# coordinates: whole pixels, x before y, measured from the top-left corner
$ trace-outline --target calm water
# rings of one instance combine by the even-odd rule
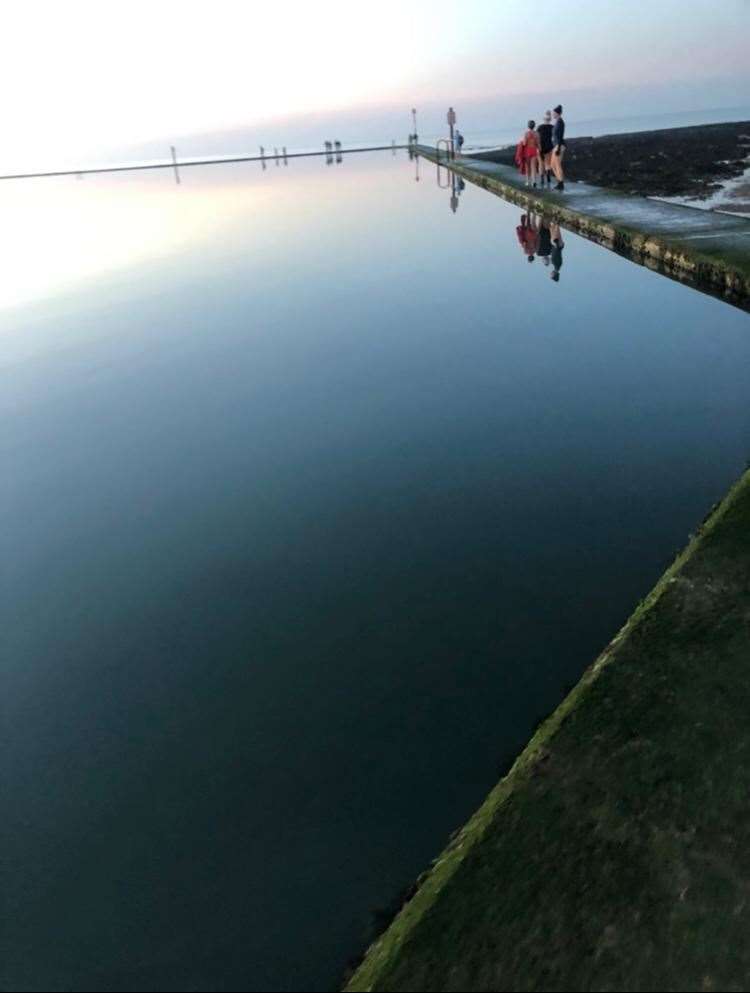
[[[518,209],[472,186],[462,192],[455,215],[430,166],[386,155],[354,156],[338,167],[315,160],[261,171],[257,164],[186,170],[178,187],[167,173],[5,185],[2,307],[3,635],[5,920],[3,990],[319,990],[333,988],[369,933],[371,914],[418,874],[477,805],[530,732],[604,645],[750,456],[750,322],[747,315],[566,234],[559,283],[539,258],[528,264],[517,239]]]

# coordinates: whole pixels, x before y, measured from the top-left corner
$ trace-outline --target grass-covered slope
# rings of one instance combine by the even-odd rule
[[[414,896],[370,950],[346,988],[352,990],[750,990],[750,473],[746,473],[565,701],[535,735],[514,766],[437,861]]]

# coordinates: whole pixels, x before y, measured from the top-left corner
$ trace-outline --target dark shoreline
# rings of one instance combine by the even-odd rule
[[[571,180],[578,180],[626,193],[648,196],[685,196],[703,198],[711,196],[728,180],[742,175],[749,165],[747,158],[750,154],[750,121],[732,122],[590,137],[571,136],[567,141],[566,172]],[[514,165],[514,149],[502,149],[497,151],[473,153],[472,157]]]

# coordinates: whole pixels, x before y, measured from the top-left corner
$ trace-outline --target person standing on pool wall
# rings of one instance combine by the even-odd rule
[[[521,150],[523,166],[522,170],[526,176],[526,187],[537,187],[537,177],[541,169],[540,146],[540,141],[534,120],[529,120],[527,128],[518,146]]]
[[[554,121],[552,135],[553,149],[551,157],[552,169],[558,181],[555,187],[557,191],[564,191],[564,181],[563,160],[566,146],[565,143],[565,123],[562,117],[562,105],[557,105],[553,110]]]
[[[539,136],[540,146],[541,170],[541,185],[543,189],[545,185],[551,187],[552,165],[551,161],[553,148],[553,127],[551,122],[552,116],[551,111],[547,110],[544,115],[544,121],[538,125],[537,132]]]

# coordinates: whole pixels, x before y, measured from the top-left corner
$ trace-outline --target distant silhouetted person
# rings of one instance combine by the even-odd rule
[[[461,155],[464,142],[464,137],[460,131],[456,128],[455,137],[456,145],[458,154]]]

